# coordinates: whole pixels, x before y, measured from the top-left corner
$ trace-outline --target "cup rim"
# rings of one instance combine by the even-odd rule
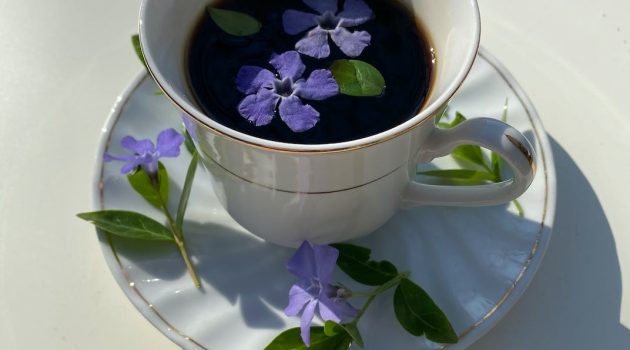
[[[145,50],[146,27],[143,20],[145,18],[147,3],[153,0],[142,0],[139,18],[139,30],[140,44],[144,55],[147,71],[168,99],[178,107],[181,111],[195,119],[200,126],[220,136],[247,146],[268,151],[305,154],[314,153],[339,153],[369,147],[393,139],[414,129],[425,122],[437,111],[453,97],[471,70],[480,46],[481,28],[480,12],[477,0],[468,0],[473,9],[474,19],[473,44],[470,51],[466,55],[464,63],[454,79],[443,93],[434,101],[426,106],[416,115],[403,123],[374,135],[354,140],[335,143],[319,144],[302,144],[288,143],[269,140],[249,135],[230,128],[215,121],[182,98],[160,72],[149,50]]]

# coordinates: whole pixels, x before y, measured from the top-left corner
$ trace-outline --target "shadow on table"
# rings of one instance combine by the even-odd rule
[[[558,182],[557,209],[552,239],[542,266],[523,298],[500,324],[471,348],[471,350],[492,349],[563,349],[582,350],[627,348],[630,343],[630,330],[619,323],[622,291],[620,268],[613,235],[602,206],[588,180],[568,154],[555,140],[550,139],[554,155]]]

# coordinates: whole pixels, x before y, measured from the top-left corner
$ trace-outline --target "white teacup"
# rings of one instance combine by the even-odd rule
[[[511,201],[522,194],[528,188],[535,174],[534,150],[523,135],[510,126],[497,120],[482,118],[469,120],[452,129],[437,129],[435,122],[470,70],[478,50],[480,35],[480,18],[476,0],[402,0],[423,23],[437,58],[429,100],[419,114],[402,124],[376,135],[348,142],[314,145],[280,143],[250,136],[223,126],[204,114],[194,99],[184,72],[187,45],[194,27],[207,5],[213,2],[206,0],[143,0],[140,17],[140,39],[150,73],[169,98],[196,121],[196,144],[205,165],[213,174],[215,192],[231,216],[248,230],[268,241],[285,246],[297,246],[304,240],[322,244],[349,240],[372,232],[391,218],[401,206],[433,205],[450,206],[475,206],[494,205]],[[496,152],[512,167],[513,179],[501,183],[476,186],[436,186],[413,182],[418,164],[449,154],[457,145],[476,144]]]

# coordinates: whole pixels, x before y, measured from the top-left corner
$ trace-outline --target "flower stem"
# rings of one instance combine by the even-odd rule
[[[365,294],[365,296],[369,296],[366,302],[361,309],[358,314],[351,323],[355,325],[358,323],[361,318],[365,313],[370,305],[374,300],[377,296],[381,294],[399,284],[401,280],[409,276],[409,272],[403,272],[397,276],[375,289],[374,291],[368,294]]]
[[[178,208],[177,219],[174,219],[168,208],[165,200],[160,195],[160,202],[161,208],[166,217],[169,226],[176,244],[184,261],[189,274],[191,277],[196,288],[201,288],[201,282],[195,270],[189,255],[186,249],[182,226],[189,196],[197,165],[198,159],[197,151],[195,152],[189,166],[183,190]]]

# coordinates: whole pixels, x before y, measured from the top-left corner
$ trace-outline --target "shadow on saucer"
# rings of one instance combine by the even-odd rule
[[[620,267],[613,234],[604,210],[588,180],[567,152],[552,137],[551,144],[555,159],[558,185],[556,218],[551,242],[542,265],[525,295],[503,321],[470,349],[509,349],[513,350],[548,349],[568,349],[579,350],[627,348],[630,343],[630,331],[620,323],[620,314],[622,291]]]

